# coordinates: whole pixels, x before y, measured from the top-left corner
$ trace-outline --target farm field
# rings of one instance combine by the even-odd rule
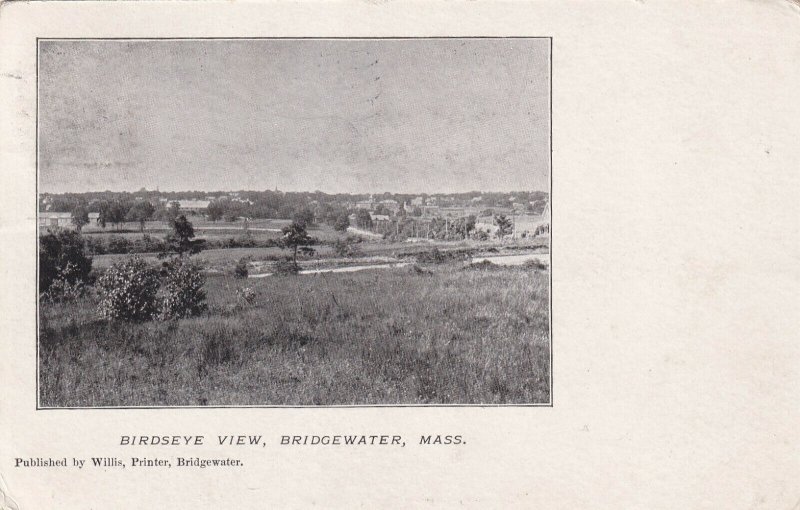
[[[452,262],[353,273],[272,277],[242,280],[225,274],[207,276],[206,288],[209,308],[203,316],[167,322],[156,321],[122,326],[97,319],[96,298],[90,295],[68,304],[40,304],[40,397],[42,406],[341,405],[362,404],[522,404],[550,402],[549,269],[528,267],[468,266]],[[250,287],[255,295],[250,303],[237,297],[237,288]]]

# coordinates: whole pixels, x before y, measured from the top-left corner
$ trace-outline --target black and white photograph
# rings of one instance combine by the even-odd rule
[[[552,405],[551,270],[551,39],[546,37],[443,37],[427,38],[39,39],[37,54],[37,135],[38,408]]]

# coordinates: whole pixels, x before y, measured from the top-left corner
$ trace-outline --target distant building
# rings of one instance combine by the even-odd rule
[[[421,196],[420,196],[411,200],[411,204],[414,206],[420,206],[425,205],[425,199]]]
[[[362,209],[370,211],[374,210],[376,206],[376,204],[372,197],[371,197],[367,200],[355,202],[357,203],[355,205],[357,209]]]
[[[184,212],[195,213],[205,213],[211,201],[205,200],[178,200],[179,207],[180,211]]]
[[[388,200],[383,200],[379,202],[380,205],[385,208],[395,213],[400,210],[400,206],[398,202],[398,201],[391,199],[386,199]]]
[[[434,205],[426,205],[428,206],[423,206],[421,207],[423,215],[424,216],[438,216],[440,213],[440,209],[438,206]]]
[[[68,212],[54,212],[47,211],[38,213],[38,223],[39,227],[49,227],[74,228],[75,226],[72,222],[72,213]],[[88,215],[89,225],[93,225],[97,224],[100,214],[99,212],[90,212]]]
[[[493,235],[497,232],[498,228],[497,226],[491,223],[479,222],[475,224],[475,231],[481,231],[486,232]]]
[[[41,227],[67,227],[72,226],[72,214],[69,212],[47,212],[38,212],[38,225]]]

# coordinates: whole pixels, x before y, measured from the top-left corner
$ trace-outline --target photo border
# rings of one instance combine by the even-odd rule
[[[35,168],[36,268],[35,296],[36,306],[36,358],[35,385],[36,411],[86,410],[191,409],[337,409],[360,408],[508,408],[515,407],[554,408],[553,325],[553,210],[552,206],[553,184],[553,36],[416,36],[350,37],[339,36],[331,37],[316,36],[312,37],[292,37],[288,36],[272,37],[243,37],[36,37],[36,68],[35,72],[36,94],[35,121]],[[40,344],[39,253],[39,75],[40,41],[162,41],[225,40],[427,40],[429,39],[549,39],[549,60],[549,188],[548,205],[550,218],[549,265],[549,401],[540,403],[485,404],[363,404],[341,405],[228,405],[142,406],[40,406]]]

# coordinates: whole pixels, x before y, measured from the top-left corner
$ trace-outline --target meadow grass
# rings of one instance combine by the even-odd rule
[[[434,247],[443,250],[471,249],[481,253],[491,250],[510,254],[522,250],[533,252],[549,252],[549,238],[538,238],[527,242],[517,241],[512,244],[504,245],[496,241],[481,242],[477,241],[438,241],[419,243],[384,241],[374,241],[359,243],[358,248],[364,256],[398,256],[429,251]],[[204,250],[193,257],[198,262],[202,264],[208,269],[219,270],[232,268],[232,263],[241,258],[246,258],[252,261],[266,261],[284,258],[290,254],[289,250],[276,247],[254,247],[250,248],[217,248]],[[128,258],[130,254],[104,254],[93,256],[93,268],[104,269],[109,267],[114,263]],[[322,259],[335,256],[333,248],[328,245],[315,245],[315,256],[302,258],[305,259]],[[158,264],[157,254],[139,254],[151,263]],[[218,236],[223,238],[232,236]]]
[[[228,275],[210,276],[206,284],[210,309],[204,316],[176,321],[121,324],[100,321],[95,312],[96,300],[92,295],[70,304],[42,304],[40,308],[40,404],[45,407],[82,406],[262,405],[435,404],[524,404],[549,402],[549,275],[546,270],[527,268],[464,269],[460,264],[364,271],[359,273],[276,277],[239,281]],[[256,296],[250,304],[237,298],[237,288],[252,287]]]

